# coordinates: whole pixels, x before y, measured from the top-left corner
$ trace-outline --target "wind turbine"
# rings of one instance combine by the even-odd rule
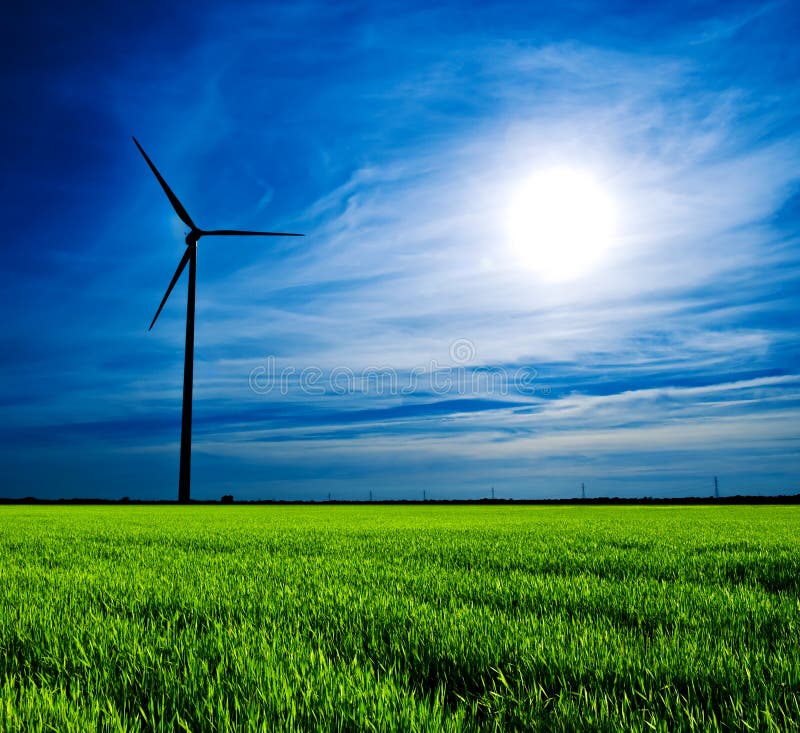
[[[187,503],[190,499],[190,484],[193,366],[195,305],[195,292],[197,245],[202,236],[304,236],[300,234],[275,232],[249,231],[224,229],[220,230],[203,230],[196,225],[134,136],[134,142],[163,189],[177,215],[191,229],[185,238],[186,249],[182,257],[148,329],[152,329],[178,279],[188,263],[189,270],[185,348],[182,411],[181,442],[178,500]]]

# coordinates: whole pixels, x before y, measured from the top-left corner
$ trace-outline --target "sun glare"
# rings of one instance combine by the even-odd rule
[[[544,279],[550,281],[568,280],[584,274],[599,262],[613,242],[616,229],[616,208],[611,195],[586,172],[569,168],[556,168],[541,171],[525,181],[512,197],[509,208],[508,223],[511,244],[522,263]]]

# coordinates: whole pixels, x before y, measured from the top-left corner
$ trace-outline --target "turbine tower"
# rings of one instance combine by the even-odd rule
[[[304,236],[292,233],[232,230],[203,230],[196,225],[134,136],[134,142],[164,191],[177,215],[191,229],[185,238],[186,249],[182,257],[148,329],[152,329],[178,279],[188,263],[189,269],[183,385],[180,463],[178,501],[187,503],[190,499],[190,477],[191,455],[193,365],[194,341],[195,295],[197,245],[202,236]]]

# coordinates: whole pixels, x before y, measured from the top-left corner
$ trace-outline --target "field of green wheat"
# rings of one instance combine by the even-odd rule
[[[800,724],[800,507],[262,506],[0,506],[0,731],[252,731],[725,730],[793,730]]]

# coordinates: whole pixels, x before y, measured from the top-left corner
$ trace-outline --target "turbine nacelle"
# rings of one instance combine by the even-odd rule
[[[193,229],[187,234],[185,238],[185,242],[187,246],[191,246],[196,245],[200,238],[205,233],[201,230]]]

